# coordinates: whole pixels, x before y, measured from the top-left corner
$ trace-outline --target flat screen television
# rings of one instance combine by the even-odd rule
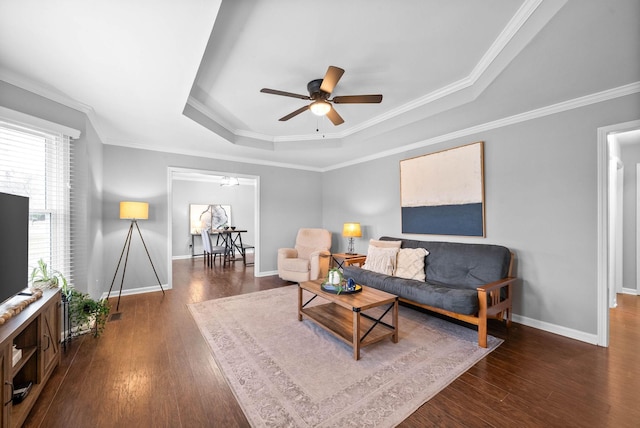
[[[4,302],[25,289],[28,285],[29,270],[28,261],[29,221],[29,198],[0,192],[0,303]]]

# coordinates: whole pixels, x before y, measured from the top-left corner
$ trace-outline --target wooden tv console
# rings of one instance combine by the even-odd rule
[[[25,307],[22,311],[16,314],[0,326],[0,380],[2,380],[2,405],[0,409],[0,427],[21,427],[47,381],[56,367],[61,362],[60,341],[60,313],[61,297],[59,289],[45,289],[41,298]],[[19,404],[13,404],[12,396],[13,390],[32,381],[30,392]],[[14,345],[22,351],[21,358],[13,363],[13,349]]]

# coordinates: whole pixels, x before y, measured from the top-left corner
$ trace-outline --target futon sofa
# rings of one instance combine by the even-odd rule
[[[409,266],[389,266],[387,273],[382,273],[369,258],[378,248],[370,246],[364,267],[348,266],[344,267],[344,278],[354,278],[356,283],[375,288],[397,295],[400,301],[451,317],[478,326],[478,345],[487,348],[487,319],[492,318],[505,321],[508,327],[511,323],[512,299],[512,285],[516,278],[512,278],[513,255],[507,247],[495,245],[424,241],[387,237],[382,237],[376,242],[387,251],[388,246],[398,245],[397,260],[403,265],[402,259],[409,253]],[[390,255],[391,264],[395,262]]]

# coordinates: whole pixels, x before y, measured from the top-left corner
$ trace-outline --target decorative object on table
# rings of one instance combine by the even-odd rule
[[[341,284],[343,280],[343,276],[341,271],[337,268],[332,268],[328,271],[326,283],[333,285],[339,285]]]
[[[200,235],[202,230],[205,229],[209,231],[223,228],[231,225],[231,209],[230,205],[212,204],[191,204],[189,217],[190,221],[190,233],[193,235]]]
[[[67,280],[62,273],[54,269],[50,269],[43,259],[39,259],[37,267],[34,267],[31,273],[30,280],[32,287],[36,289],[53,288],[61,287],[64,293],[68,286]]]
[[[0,313],[0,326],[21,312],[31,304],[43,296],[43,289],[31,289],[29,293],[19,294],[3,304]]]
[[[251,426],[341,427],[366,425],[380,427],[395,427],[416,410],[502,343],[500,339],[489,337],[489,349],[476,346],[474,329],[444,321],[429,314],[400,305],[398,321],[402,332],[399,342],[383,341],[364,349],[362,359],[356,362],[345,348],[345,343],[311,322],[298,322],[296,301],[298,286],[294,285],[192,304],[188,307],[217,364],[231,388]]]
[[[402,160],[400,164],[402,233],[410,233],[485,237],[484,218],[484,173],[483,142],[471,144],[413,158]]]
[[[347,254],[355,254],[354,242],[354,238],[358,238],[362,236],[360,223],[353,222],[349,223],[344,223],[342,235],[348,238],[348,245]]]
[[[339,294],[344,289],[343,284],[343,276],[341,271],[337,268],[330,268],[328,271],[327,276],[325,280],[321,286],[322,289],[326,291]]]
[[[164,295],[164,290],[161,283],[153,263],[137,222],[139,220],[148,220],[148,208],[149,204],[145,202],[137,202],[125,201],[120,203],[120,219],[126,219],[131,221],[127,236],[116,269],[107,297],[108,299],[112,290],[124,254],[126,249],[126,255],[122,275],[116,310],[118,310],[122,291],[132,237],[134,224],[137,230],[159,285]]]
[[[322,284],[321,289],[326,292],[333,294],[351,294],[358,293],[362,291],[362,286],[358,284],[354,284],[353,289],[349,288],[346,284],[336,286],[328,284]]]

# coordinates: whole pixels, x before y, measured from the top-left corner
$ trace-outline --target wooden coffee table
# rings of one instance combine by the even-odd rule
[[[321,289],[322,279],[300,283],[298,290],[298,318],[301,322],[304,316],[329,332],[339,339],[352,346],[355,361],[360,358],[360,348],[378,342],[390,336],[394,343],[398,343],[398,297],[389,293],[364,286],[361,292],[350,294],[332,294]],[[376,307],[383,307],[383,314],[376,318],[363,312]],[[329,303],[312,306],[308,304],[318,296]],[[303,293],[304,289],[313,295],[310,299],[303,303]],[[391,310],[391,324],[381,320]]]

